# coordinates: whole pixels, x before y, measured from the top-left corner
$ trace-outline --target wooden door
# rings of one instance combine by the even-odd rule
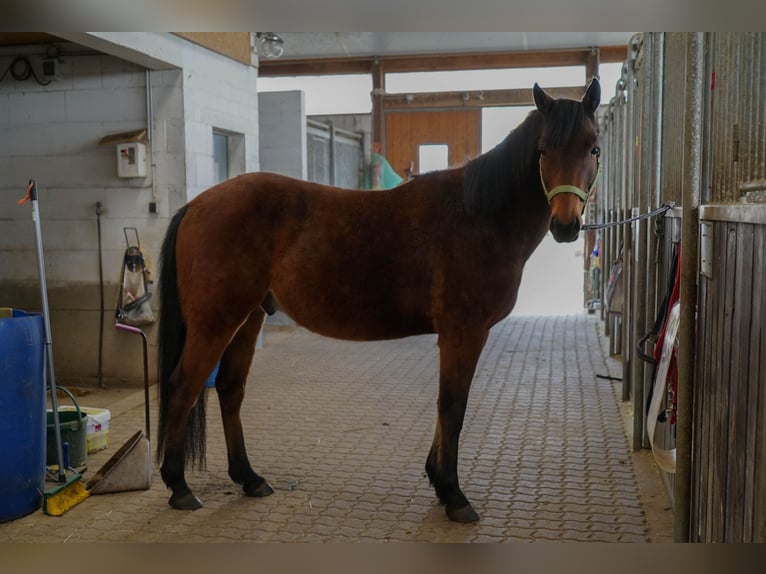
[[[412,166],[414,175],[421,172],[419,163],[420,146],[439,144],[448,146],[448,167],[462,166],[467,160],[477,157],[481,152],[481,110],[472,110],[397,112],[386,112],[385,155],[389,163],[400,176],[406,179],[408,169]]]

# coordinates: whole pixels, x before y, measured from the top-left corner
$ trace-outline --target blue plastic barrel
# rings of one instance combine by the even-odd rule
[[[40,507],[45,482],[46,410],[44,364],[44,329],[41,315],[28,313],[14,309],[4,309],[0,315],[0,522],[12,520],[33,512]]]

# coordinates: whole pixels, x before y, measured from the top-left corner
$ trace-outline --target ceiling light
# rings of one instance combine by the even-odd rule
[[[279,36],[272,32],[259,32],[255,35],[260,39],[261,45],[261,49],[260,51],[263,57],[267,59],[277,59],[282,55],[284,50],[283,45],[283,40]]]

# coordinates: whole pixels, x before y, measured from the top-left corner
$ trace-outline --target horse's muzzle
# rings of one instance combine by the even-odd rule
[[[581,226],[580,218],[576,217],[569,223],[562,224],[555,216],[551,221],[550,230],[555,240],[560,243],[566,243],[575,241],[578,237]]]

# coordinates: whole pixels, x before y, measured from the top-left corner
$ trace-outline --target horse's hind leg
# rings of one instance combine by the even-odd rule
[[[221,331],[213,338],[203,338],[196,335],[197,330],[190,326],[181,358],[169,381],[166,391],[167,408],[162,418],[166,421],[164,441],[164,454],[160,470],[163,480],[172,491],[169,503],[172,508],[184,510],[195,510],[202,507],[202,503],[192,492],[185,479],[185,462],[189,453],[200,465],[204,462],[205,416],[203,388],[205,381],[214,367],[231,335]],[[190,439],[187,429],[194,429]]]
[[[264,312],[259,309],[252,313],[228,346],[222,358],[216,382],[216,388],[219,398],[228,456],[229,475],[234,482],[242,485],[246,495],[258,497],[267,496],[274,492],[268,482],[254,472],[250,464],[246,451],[240,415],[240,409],[244,397],[246,380],[255,350],[256,341],[264,319]]]
[[[487,337],[487,331],[483,329],[474,330],[458,330],[440,334],[439,340],[440,356],[440,372],[437,420],[433,442],[426,463],[426,471],[439,499],[446,505],[446,513],[451,520],[464,523],[476,521],[479,517],[460,488],[457,469],[459,438],[463,423],[470,387],[478,359]]]

